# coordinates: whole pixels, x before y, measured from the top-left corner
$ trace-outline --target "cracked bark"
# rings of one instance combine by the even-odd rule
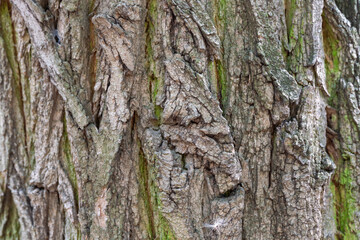
[[[117,1],[51,0],[0,0],[0,239],[355,239],[360,238],[360,186],[359,129],[360,125],[359,72],[359,14],[357,1],[317,0],[200,0],[127,0]]]

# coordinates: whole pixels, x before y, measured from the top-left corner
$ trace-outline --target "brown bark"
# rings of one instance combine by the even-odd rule
[[[0,217],[0,238],[9,239],[356,239],[360,237],[359,186],[359,129],[360,125],[358,3],[354,1],[314,0],[125,0],[121,1],[45,0],[0,0]]]

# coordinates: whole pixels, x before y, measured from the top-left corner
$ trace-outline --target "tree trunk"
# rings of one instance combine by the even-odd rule
[[[360,16],[358,0],[123,0],[0,0],[0,239],[9,239],[309,239],[360,239],[360,64]]]

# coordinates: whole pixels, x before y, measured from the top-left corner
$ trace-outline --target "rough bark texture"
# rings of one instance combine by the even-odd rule
[[[0,239],[280,239],[360,239],[360,47],[360,2],[355,0],[61,0],[0,0]]]

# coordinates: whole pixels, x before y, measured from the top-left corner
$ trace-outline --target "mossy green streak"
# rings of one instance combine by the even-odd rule
[[[153,167],[149,163],[144,154],[140,146],[140,142],[138,142],[139,150],[139,169],[140,195],[142,200],[143,200],[147,222],[146,224],[147,228],[148,235],[148,239],[153,239],[172,240],[176,239],[168,223],[160,211],[161,207],[161,201],[159,197],[159,191],[156,185],[155,178],[156,174]]]
[[[154,57],[154,53],[153,46],[154,36],[156,33],[156,27],[157,27],[156,23],[158,15],[157,8],[158,8],[157,4],[157,0],[150,0],[148,3],[148,12],[147,17],[145,22],[146,36],[146,54],[148,74],[149,90],[151,94],[151,102],[153,103],[155,115],[159,123],[161,122],[161,116],[163,111],[162,107],[156,104],[156,99],[158,94],[160,90],[163,86],[163,81],[158,70],[157,70],[155,61]]]
[[[77,179],[75,169],[72,158],[70,142],[68,136],[67,127],[66,116],[64,116],[63,123],[63,132],[62,147],[65,159],[64,160],[64,167],[67,173],[74,191],[74,195],[76,203],[76,206],[78,206],[78,190]]]
[[[323,42],[324,46],[325,58],[326,78],[327,88],[330,94],[329,103],[332,107],[337,107],[338,98],[337,94],[338,84],[341,72],[340,71],[340,55],[339,57],[340,46],[339,42],[329,23],[327,22],[326,18],[323,18]]]

